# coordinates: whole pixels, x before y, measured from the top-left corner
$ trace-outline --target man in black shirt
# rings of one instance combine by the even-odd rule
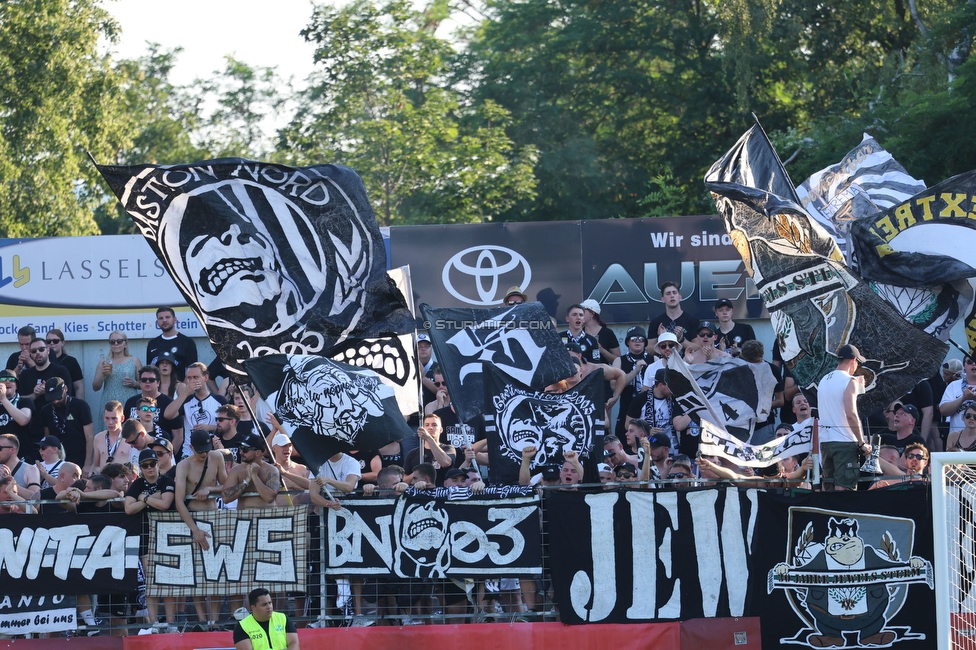
[[[37,337],[35,328],[31,326],[25,326],[18,329],[18,343],[20,348],[19,352],[12,353],[8,358],[5,368],[15,370],[18,374],[22,374],[24,369],[34,366],[30,356],[29,348],[32,341]]]
[[[30,344],[29,352],[34,363],[33,367],[25,368],[19,377],[18,390],[22,396],[31,397],[34,401],[36,410],[40,411],[48,402],[45,383],[52,378],[60,378],[68,388],[68,395],[72,394],[73,385],[70,374],[66,368],[50,361],[48,348],[44,339],[36,338]]]
[[[157,325],[161,331],[161,335],[154,338],[147,343],[146,364],[158,366],[159,355],[164,351],[170,351],[176,359],[178,373],[184,373],[189,365],[197,361],[197,350],[194,341],[176,330],[177,322],[174,310],[170,307],[161,307],[156,311]]]
[[[699,323],[698,319],[691,315],[684,312],[680,306],[682,297],[676,283],[668,281],[662,284],[661,289],[665,312],[650,321],[648,329],[648,348],[652,350],[656,347],[658,336],[665,332],[672,332],[677,338],[679,343],[685,342],[690,334],[696,333]]]
[[[60,440],[65,451],[65,456],[68,461],[78,464],[83,468],[83,475],[87,476],[91,470],[93,443],[93,422],[90,409],[85,401],[69,397],[65,383],[60,377],[54,377],[46,382],[46,403],[41,412],[41,418],[43,423],[45,436],[54,435]]]
[[[7,370],[0,370],[0,426],[0,434],[7,433],[17,436],[24,451],[24,457],[30,465],[40,459],[34,448],[38,439],[30,435],[30,422],[34,414],[34,404],[32,398],[20,396],[17,392],[18,380],[14,372]]]

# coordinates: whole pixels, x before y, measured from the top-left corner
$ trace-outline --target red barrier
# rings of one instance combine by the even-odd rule
[[[760,620],[756,617],[740,617],[738,618],[724,618],[692,619],[681,622],[680,637],[681,650],[697,650],[704,648],[711,650],[762,650]]]
[[[680,623],[565,626],[560,623],[534,623],[413,626],[404,628],[393,626],[360,628],[301,629],[298,634],[303,648],[341,647],[345,650],[428,650],[432,647],[448,647],[458,645],[459,634],[463,634],[464,647],[491,648],[495,650],[564,650],[568,647],[578,650],[605,650],[609,647],[619,650],[680,650]],[[197,633],[134,636],[123,638],[123,650],[193,650],[199,648],[232,648],[232,635],[228,632]]]
[[[123,650],[123,637],[106,637],[76,637],[68,639],[63,637],[34,639],[0,639],[0,650],[45,650],[62,647],[66,650]]]

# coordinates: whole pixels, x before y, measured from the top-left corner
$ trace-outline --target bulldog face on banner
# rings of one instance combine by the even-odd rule
[[[443,577],[450,566],[451,559],[449,529],[450,522],[447,512],[438,507],[438,503],[435,499],[424,503],[409,502],[399,498],[394,514],[395,548],[395,570],[397,574],[415,577]]]
[[[538,450],[531,463],[532,468],[540,467],[553,462],[557,462],[565,451],[574,451],[582,455],[593,442],[593,403],[584,395],[566,395],[524,394],[512,387],[508,387],[503,393],[494,397],[497,414],[496,423],[503,453],[513,461],[521,462],[522,452],[527,446],[534,446]]]

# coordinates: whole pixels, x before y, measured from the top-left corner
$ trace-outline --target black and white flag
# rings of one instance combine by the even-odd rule
[[[490,364],[484,363],[483,375],[485,388],[485,429],[488,441],[492,483],[517,483],[524,448],[532,445],[538,449],[529,466],[534,473],[547,465],[561,462],[564,451],[574,451],[580,455],[580,462],[584,463],[592,446],[602,451],[605,423],[603,371],[591,373],[566,393],[554,394],[538,391],[513,380]]]
[[[798,454],[812,452],[812,443],[813,418],[797,424],[789,434],[774,439],[762,445],[752,445],[744,442],[703,418],[700,428],[700,451],[702,455],[725,457],[740,466],[759,467],[766,467],[784,459]]]
[[[274,411],[277,418],[288,432],[296,449],[316,473],[323,463],[336,453],[353,449],[374,450],[413,433],[400,413],[393,391],[372,370],[360,369],[317,356],[276,354],[247,360],[244,365],[258,390]]]
[[[776,381],[767,363],[749,363],[744,360],[725,355],[704,363],[689,366],[678,354],[669,358],[668,385],[675,400],[687,415],[697,414],[704,421],[709,421],[739,440],[749,442],[757,422],[763,422],[768,419]]]
[[[462,421],[470,422],[481,416],[484,403],[484,387],[481,362],[486,362],[500,369],[514,380],[538,390],[575,374],[576,369],[542,303],[534,302],[507,307],[490,309],[436,308],[424,304],[420,305],[436,356],[443,372],[454,408]]]
[[[277,353],[321,354],[348,337],[368,337],[412,331],[414,323],[402,295],[387,276],[385,248],[360,176],[348,168],[331,164],[300,168],[236,159],[222,159],[181,165],[97,166],[203,324],[217,354],[230,370],[241,374],[243,359]]]

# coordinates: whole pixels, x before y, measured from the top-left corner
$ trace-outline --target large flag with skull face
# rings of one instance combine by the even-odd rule
[[[373,371],[354,367],[317,356],[276,354],[249,359],[243,364],[258,390],[273,410],[277,418],[289,434],[295,447],[313,470],[317,471],[326,460],[338,452],[354,449],[374,450],[412,433],[401,414],[392,388],[383,383]]]
[[[705,180],[732,239],[760,293],[771,318],[782,356],[800,387],[813,389],[822,377],[837,366],[836,349],[847,343],[856,345],[867,359],[858,372],[865,375],[866,392],[857,400],[861,412],[872,412],[909,391],[922,379],[934,375],[945,356],[948,346],[913,326],[845,265],[843,253],[828,232],[800,206],[790,183],[771,146],[756,124],[709,170]]]
[[[237,159],[223,159],[181,165],[97,166],[203,324],[216,352],[231,372],[242,373],[243,359],[274,353],[321,354],[348,337],[368,337],[412,331],[414,323],[403,297],[385,273],[385,249],[361,179],[349,168],[330,164],[301,168]]]
[[[561,464],[564,451],[573,451],[579,454],[581,463],[585,463],[591,448],[602,449],[605,424],[604,376],[602,371],[592,372],[568,392],[556,394],[539,391],[514,380],[486,361],[482,373],[485,389],[485,428],[488,441],[492,483],[517,484],[523,449],[532,445],[537,450],[530,463],[531,472],[536,473],[547,465]]]
[[[489,309],[436,308],[424,304],[420,305],[431,342],[447,383],[452,403],[460,419],[469,423],[481,416],[484,403],[484,385],[482,373],[482,361],[498,368],[515,380],[538,390],[575,374],[577,370],[542,303],[534,302],[501,308]]]

